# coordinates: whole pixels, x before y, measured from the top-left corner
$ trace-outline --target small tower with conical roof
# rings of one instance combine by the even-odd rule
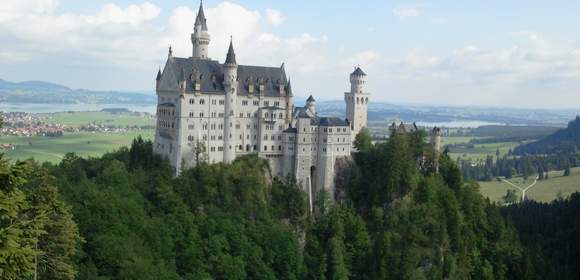
[[[355,70],[350,75],[350,80],[351,88],[350,92],[345,92],[346,113],[346,117],[350,124],[352,133],[351,135],[353,141],[355,136],[359,133],[361,129],[367,126],[367,121],[368,101],[369,93],[365,91],[366,77],[366,73],[359,67],[355,67]]]
[[[316,102],[312,95],[310,95],[308,99],[306,101],[306,108],[311,116],[315,116],[316,114]]]
[[[231,39],[224,66],[224,88],[225,92],[224,123],[224,148],[224,157],[223,161],[226,163],[232,162],[235,158],[236,147],[238,146],[235,135],[236,131],[234,122],[236,114],[235,110],[237,102],[237,97],[238,79],[237,74],[238,66],[236,60],[232,39]]]
[[[210,41],[210,36],[208,32],[207,24],[203,8],[203,2],[201,1],[197,16],[195,21],[194,28],[194,32],[191,36],[191,40],[193,45],[193,51],[192,58],[208,59],[208,49]]]

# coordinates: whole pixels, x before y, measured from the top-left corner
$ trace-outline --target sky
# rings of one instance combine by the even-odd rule
[[[239,64],[251,65],[280,66],[283,62],[296,96],[313,94],[317,99],[340,100],[349,88],[348,74],[358,65],[367,73],[367,87],[372,100],[391,103],[540,108],[580,108],[580,33],[576,30],[580,23],[580,1],[493,0],[481,1],[438,0],[434,1],[332,1],[328,0],[260,1],[256,0],[222,1],[205,0],[204,8],[211,40],[208,56],[223,62],[231,34]],[[0,5],[0,78],[12,81],[41,80],[63,84],[74,88],[154,92],[156,70],[165,64],[169,45],[173,46],[175,56],[191,57],[191,35],[199,2],[178,0],[148,1],[134,0],[1,0]]]

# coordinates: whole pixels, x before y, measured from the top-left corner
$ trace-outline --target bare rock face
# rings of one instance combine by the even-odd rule
[[[351,170],[354,170],[355,163],[352,157],[348,156],[338,157],[335,162],[334,171],[335,169],[334,184],[335,188],[333,194],[336,201],[339,202],[346,198],[346,192],[347,186],[351,180],[353,176]]]

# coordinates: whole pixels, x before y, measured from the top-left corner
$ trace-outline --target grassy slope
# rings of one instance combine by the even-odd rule
[[[572,176],[566,177],[563,176],[563,171],[550,171],[548,180],[538,181],[538,183],[526,192],[526,196],[530,199],[547,202],[551,201],[557,197],[558,193],[560,193],[565,197],[576,191],[580,191],[580,167],[572,169]],[[494,181],[490,182],[480,182],[480,189],[483,195],[488,197],[494,201],[500,201],[508,189],[516,189],[503,182]],[[533,177],[531,177],[525,182],[522,177],[517,177],[510,180],[514,184],[524,187],[530,185],[533,181]],[[521,193],[517,191],[519,197]]]
[[[102,154],[119,148],[123,146],[129,146],[132,140],[140,134],[146,139],[152,139],[155,130],[145,130],[125,133],[90,133],[86,132],[78,133],[68,133],[61,137],[54,138],[37,136],[31,137],[0,136],[0,143],[10,143],[16,145],[16,149],[11,151],[3,151],[8,158],[15,159],[22,159],[33,158],[42,162],[44,161],[57,162],[68,152],[74,152],[82,156],[98,156]]]

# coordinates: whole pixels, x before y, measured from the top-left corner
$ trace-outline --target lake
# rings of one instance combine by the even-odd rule
[[[142,105],[120,104],[44,104],[22,103],[0,103],[0,111],[5,112],[16,112],[39,113],[49,113],[71,111],[99,111],[106,108],[125,108],[135,112],[145,112],[155,114],[156,112],[156,105]]]

